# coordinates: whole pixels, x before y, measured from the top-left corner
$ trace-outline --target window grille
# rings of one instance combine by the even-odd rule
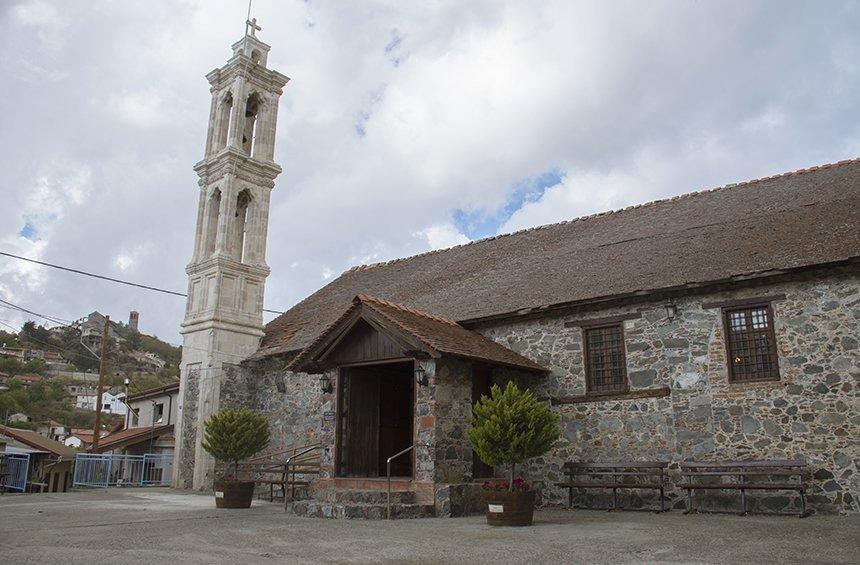
[[[759,305],[728,310],[724,312],[727,335],[727,347],[730,382],[742,382],[779,379],[776,344],[772,312],[769,305]]]
[[[622,326],[618,324],[608,326],[589,328],[584,328],[585,342],[587,393],[592,394],[600,394],[622,392],[626,392],[628,388],[626,372],[626,361]]]

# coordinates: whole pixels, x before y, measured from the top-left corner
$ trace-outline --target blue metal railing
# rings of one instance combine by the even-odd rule
[[[173,461],[173,454],[124,455],[108,454],[77,454],[75,464],[73,486],[82,487],[107,488],[113,486],[165,486],[171,484]]]

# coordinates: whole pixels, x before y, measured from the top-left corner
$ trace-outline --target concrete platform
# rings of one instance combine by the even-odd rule
[[[208,563],[380,563],[538,563],[542,562],[639,563],[857,563],[860,559],[860,516],[815,516],[801,520],[796,517],[709,515],[684,516],[678,511],[666,513],[550,510],[538,512],[535,527],[506,529],[488,527],[482,517],[388,521],[325,520],[286,515],[280,503],[256,502],[250,510],[215,510],[213,497],[165,489],[113,489],[73,493],[0,496],[0,563],[116,563],[121,562]]]

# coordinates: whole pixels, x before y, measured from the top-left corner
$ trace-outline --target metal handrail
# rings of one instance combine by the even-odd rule
[[[289,469],[289,465],[293,459],[317,449],[321,449],[321,444],[317,444],[295,453],[288,458],[287,459],[284,464],[284,480],[287,481],[287,475],[290,474]],[[292,479],[288,481],[291,489],[290,498],[288,499],[286,495],[286,485],[284,485],[284,507],[286,513],[288,506],[288,502],[293,500],[295,495],[295,471],[292,474]]]
[[[387,514],[386,519],[390,520],[391,516],[391,505],[390,501],[391,495],[391,462],[395,459],[413,450],[414,448],[419,446],[426,447],[426,444],[417,442],[386,459],[387,483]]]

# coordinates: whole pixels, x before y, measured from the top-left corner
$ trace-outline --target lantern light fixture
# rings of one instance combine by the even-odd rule
[[[330,394],[333,390],[333,386],[330,379],[327,374],[323,373],[319,379],[321,391],[326,394]]]
[[[672,320],[676,317],[677,313],[677,306],[673,302],[669,301],[665,305],[666,316],[668,320]]]
[[[414,371],[417,383],[421,386],[427,386],[429,383],[429,378],[425,369],[418,363]]]

